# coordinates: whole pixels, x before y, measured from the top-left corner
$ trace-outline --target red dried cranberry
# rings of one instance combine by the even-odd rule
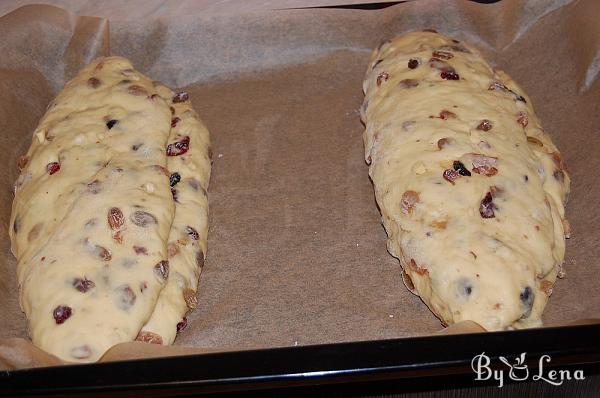
[[[186,226],[186,231],[190,238],[197,241],[198,239],[199,241],[199,235],[197,231],[197,230],[190,226]]]
[[[169,274],[169,262],[165,260],[162,260],[154,266],[154,272],[157,277],[161,283],[163,283],[167,281]]]
[[[181,322],[177,323],[176,327],[177,333],[179,333],[187,327],[187,319],[188,318],[184,317]]]
[[[113,208],[110,208],[107,216],[107,220],[109,225],[112,230],[116,230],[122,227],[123,226],[125,221],[124,216],[122,212],[119,208],[115,207],[111,207]]]
[[[178,117],[174,117],[173,119],[172,117],[171,123],[171,127],[174,128],[178,125],[177,124],[182,120]]]
[[[83,279],[79,278],[75,278],[73,282],[73,287],[77,290],[82,293],[86,293],[91,288],[95,287],[95,283],[92,281],[84,277]]]
[[[170,175],[170,186],[173,187],[181,180],[181,177],[179,173],[177,172],[175,172]]]
[[[180,92],[175,94],[172,100],[173,103],[179,103],[184,102],[189,100],[189,94],[186,92]]]
[[[486,132],[492,129],[493,126],[490,120],[484,119],[483,118],[477,127],[478,130],[481,130]]]
[[[459,80],[460,78],[458,74],[456,72],[452,71],[442,71],[440,75],[442,79],[447,80]]]
[[[60,164],[57,162],[52,162],[47,165],[47,171],[49,175],[53,175],[54,174],[60,170]]]
[[[386,72],[381,72],[377,77],[376,83],[378,87],[384,82],[388,80],[389,78],[389,74]]]
[[[178,156],[184,154],[188,151],[189,147],[190,140],[189,136],[184,136],[181,140],[174,143],[168,145],[167,148],[166,152],[167,156]]]
[[[491,192],[488,192],[482,200],[480,204],[480,206],[479,211],[482,218],[493,218],[495,217],[494,210],[496,207],[493,202],[492,200],[493,200]]]
[[[420,64],[418,60],[416,59],[410,59],[408,62],[408,68],[413,69],[417,68],[419,65]]]
[[[103,247],[98,245],[96,245],[95,248],[95,250],[99,257],[104,261],[109,261],[112,259],[112,255],[110,251]]]
[[[455,183],[454,181],[461,176],[460,175],[457,171],[456,171],[452,169],[446,169],[443,173],[443,178],[448,181],[454,185]]]
[[[413,210],[416,205],[419,201],[419,195],[417,191],[408,190],[403,193],[401,200],[401,211],[405,214],[410,214]]]
[[[72,314],[72,310],[70,306],[59,305],[54,309],[53,314],[56,324],[61,324],[65,322]]]
[[[522,125],[523,128],[527,127],[528,123],[528,115],[526,112],[520,111],[518,114],[517,122]]]

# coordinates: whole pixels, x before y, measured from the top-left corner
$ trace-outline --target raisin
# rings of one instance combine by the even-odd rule
[[[102,189],[102,183],[97,179],[87,184],[87,190],[93,194],[98,194]]]
[[[471,173],[465,167],[463,163],[459,161],[454,161],[453,163],[453,167],[455,171],[456,171],[462,176],[471,176]]]
[[[83,345],[81,346],[75,347],[71,349],[70,354],[72,358],[79,359],[85,359],[89,358],[92,354],[92,352],[91,348],[87,345]]]
[[[439,50],[437,50],[432,53],[432,57],[443,60],[448,60],[454,57],[454,56],[451,52]]]
[[[411,269],[419,275],[422,275],[429,274],[428,270],[427,268],[418,266],[415,260],[414,259],[410,259],[410,263],[409,265]]]
[[[49,175],[53,175],[54,174],[60,170],[60,164],[57,162],[52,162],[48,164],[47,165],[47,171]]]
[[[527,127],[528,123],[528,115],[526,112],[520,111],[518,114],[517,122],[522,125],[523,128]]]
[[[492,129],[493,126],[490,120],[484,119],[479,123],[479,124],[477,127],[478,130],[481,130],[486,132]]]
[[[404,214],[408,214],[411,213],[417,202],[418,204],[419,200],[419,195],[416,191],[408,190],[403,193],[401,201],[401,210]]]
[[[488,192],[485,196],[481,201],[479,211],[482,218],[493,218],[495,217],[494,210],[496,207],[493,202],[492,200],[493,200],[491,192]]]
[[[109,130],[113,128],[118,122],[118,120],[112,119],[106,122],[106,126]]]
[[[522,317],[523,318],[528,318],[531,313],[533,305],[535,299],[535,295],[531,287],[528,286],[524,288],[524,289],[520,294],[520,300],[524,307],[524,311]]]
[[[417,68],[420,64],[419,60],[413,58],[408,61],[408,68],[413,69]]]
[[[184,317],[181,319],[183,320],[178,323],[177,322],[176,328],[177,334],[184,330],[187,326],[187,319],[188,318]]]
[[[195,291],[191,289],[187,288],[183,290],[183,296],[187,306],[190,309],[195,309],[197,306],[198,301],[197,300],[197,296]]]
[[[96,245],[95,248],[95,250],[99,257],[104,261],[109,261],[112,259],[112,255],[110,251],[103,247],[98,245]]]
[[[137,151],[143,144],[144,143],[138,143],[133,145],[132,144],[131,148],[133,151]]]
[[[170,186],[173,187],[178,183],[180,182],[181,178],[180,174],[177,172],[175,172],[170,175]]]
[[[129,285],[124,285],[117,288],[118,295],[116,298],[117,302],[116,303],[117,307],[123,310],[129,310],[135,303],[136,299],[136,295]]]
[[[119,208],[115,207],[111,207],[108,212],[107,219],[109,225],[112,230],[117,230],[121,228],[124,224],[125,221],[124,216],[122,212]]]
[[[455,180],[460,177],[459,173],[456,171],[452,169],[446,169],[443,173],[443,178],[448,181],[454,185],[455,184]]]
[[[384,82],[386,82],[389,78],[389,74],[386,72],[382,72],[377,76],[376,83],[378,87]]]
[[[171,123],[171,127],[174,128],[178,125],[177,124],[182,120],[178,117],[174,117],[173,119],[172,117]]]
[[[456,72],[452,71],[442,71],[440,75],[442,79],[447,80],[459,80],[460,78],[458,74]]]
[[[83,279],[81,278],[75,278],[72,284],[75,289],[82,293],[85,293],[90,289],[95,287],[95,283],[92,281],[84,277]]]
[[[198,267],[198,268],[202,268],[204,265],[205,259],[204,255],[202,251],[198,251],[197,253],[196,251],[196,263]]]
[[[189,100],[189,94],[186,92],[180,92],[175,94],[172,100],[173,103],[179,103],[184,102]]]
[[[472,161],[473,169],[474,172],[488,176],[493,176],[497,174],[498,170],[494,167],[496,164],[497,158],[493,157],[486,156],[484,155],[474,154]]]
[[[136,341],[139,341],[147,343],[154,344],[162,345],[163,341],[161,336],[155,333],[146,331],[140,331],[137,337],[136,336]]]
[[[413,79],[404,79],[400,81],[398,85],[403,88],[413,88],[418,86],[419,84],[419,82],[417,80]]]
[[[190,140],[189,136],[184,136],[181,140],[171,144],[168,144],[166,152],[167,156],[178,156],[184,154],[188,151],[189,147]]]
[[[148,94],[146,90],[146,89],[141,86],[137,85],[132,85],[128,87],[128,93],[135,96],[147,96]]]
[[[449,145],[449,141],[448,138],[442,138],[438,140],[437,143],[438,148],[441,150],[448,145]]]
[[[131,216],[130,217],[131,222],[136,225],[142,227],[146,227],[150,224],[157,224],[157,221],[155,217],[151,214],[147,212],[138,210],[138,211],[133,212]]]
[[[87,84],[89,87],[94,88],[94,89],[99,87],[101,83],[102,82],[98,79],[94,77],[92,77],[88,79]]]
[[[147,248],[142,246],[138,246],[134,245],[133,248],[134,252],[139,255],[139,254],[148,255]]]
[[[19,170],[23,170],[26,166],[29,160],[28,156],[24,155],[23,155],[18,158],[17,165],[19,169]]]
[[[164,283],[167,281],[169,274],[169,262],[165,260],[163,260],[159,262],[154,266],[154,272],[159,281],[159,282]]]
[[[57,324],[61,324],[65,322],[72,314],[72,310],[70,306],[59,305],[54,309],[53,313],[53,317],[56,323]]]
[[[199,235],[197,231],[197,230],[192,227],[188,226],[186,226],[186,231],[192,240],[199,240]]]

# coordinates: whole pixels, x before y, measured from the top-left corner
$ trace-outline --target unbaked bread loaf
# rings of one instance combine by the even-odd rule
[[[408,33],[382,44],[372,55],[363,86],[365,96],[361,116],[366,127],[364,135],[365,156],[388,238],[388,251],[400,260],[405,284],[425,302],[445,325],[469,319],[489,330],[541,326],[541,316],[557,276],[561,274],[568,228],[564,212],[570,181],[559,152],[543,129],[533,109],[531,100],[509,76],[492,68],[473,47],[432,31]]]
[[[176,202],[171,191],[167,159],[176,156],[183,160],[187,151],[194,150],[194,158],[207,158],[196,162],[196,172],[205,189],[210,171],[208,159],[208,132],[201,127],[190,107],[187,93],[176,94],[134,70],[130,62],[120,56],[96,60],[82,70],[53,101],[35,131],[27,154],[19,158],[20,175],[15,185],[10,234],[12,251],[16,257],[21,306],[28,318],[30,333],[34,344],[66,361],[95,361],[114,344],[134,340],[154,312],[160,293],[171,278],[167,247],[175,212]],[[198,199],[186,210],[199,213],[190,218],[198,232],[197,252],[206,251],[206,195],[198,185]],[[184,110],[185,130],[173,115],[175,108]],[[189,135],[182,137],[172,131],[183,132]],[[170,308],[179,315],[180,309]]]

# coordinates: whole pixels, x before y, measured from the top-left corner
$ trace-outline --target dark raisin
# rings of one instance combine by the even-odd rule
[[[452,169],[446,169],[443,173],[443,178],[448,181],[454,185],[455,184],[455,180],[460,177],[459,173],[456,171]]]
[[[60,164],[57,162],[52,162],[47,165],[47,171],[49,175],[53,175],[54,174],[60,170]]]
[[[124,285],[117,288],[118,294],[116,298],[116,303],[117,307],[123,310],[127,310],[132,307],[135,303],[136,299],[136,295],[129,285]]]
[[[388,80],[389,78],[389,74],[386,72],[382,72],[377,76],[376,83],[378,87],[384,82]]]
[[[154,272],[156,276],[161,283],[165,283],[167,281],[169,274],[169,262],[165,260],[162,260],[154,266]]]
[[[92,281],[84,277],[83,279],[81,278],[75,278],[72,284],[75,289],[82,293],[86,293],[91,288],[95,287],[95,283]]]
[[[524,289],[520,294],[520,300],[524,307],[524,311],[522,317],[523,318],[528,318],[531,313],[533,305],[535,299],[535,295],[532,289],[529,286],[524,288]]]
[[[496,208],[492,200],[493,200],[491,192],[488,192],[482,200],[480,204],[480,206],[479,211],[482,218],[493,218],[495,217],[494,210]]]
[[[179,103],[184,102],[189,100],[189,94],[186,92],[180,92],[175,94],[172,100],[173,103]]]
[[[136,225],[142,227],[146,227],[150,224],[157,224],[157,221],[155,217],[151,214],[147,212],[138,210],[138,211],[133,212],[131,216],[130,217],[131,222]]]
[[[113,128],[118,122],[118,120],[112,119],[107,122],[106,121],[106,126],[109,130]]]
[[[176,327],[177,333],[179,333],[184,330],[187,326],[187,318],[185,317],[183,317],[182,321],[178,323],[177,323]]]
[[[147,255],[147,248],[142,246],[138,246],[134,245],[133,248],[134,252],[139,255],[140,254]]]
[[[197,231],[197,230],[190,226],[186,226],[186,232],[190,237],[193,240],[199,240],[199,235]]]
[[[178,183],[180,182],[181,178],[180,174],[177,172],[175,172],[170,175],[170,186],[173,187]]]
[[[408,61],[408,68],[413,69],[417,68],[420,64],[418,60],[413,58]]]
[[[453,167],[456,172],[457,170],[459,174],[463,176],[471,176],[471,172],[467,169],[465,167],[463,163],[459,161],[454,161],[453,163]]]
[[[442,71],[440,75],[442,79],[449,80],[458,80],[460,79],[459,75],[455,72],[451,71]]]
[[[94,77],[92,77],[88,79],[87,84],[90,87],[95,89],[96,88],[100,86],[101,82],[100,80]]]
[[[523,128],[527,127],[528,123],[528,115],[526,112],[520,111],[518,114],[517,122],[522,125]]]
[[[112,230],[116,230],[121,228],[124,224],[125,221],[124,216],[122,212],[119,208],[115,207],[111,207],[108,212],[107,219],[109,225]]]
[[[184,154],[188,151],[189,147],[190,140],[189,136],[184,136],[181,140],[171,144],[168,144],[166,152],[167,156],[178,156]]]
[[[171,123],[171,127],[174,128],[178,125],[177,124],[182,120],[178,117],[174,117],[173,119],[172,117]]]
[[[525,182],[528,182],[529,178],[528,179],[528,175],[524,175],[524,178]]]
[[[59,305],[54,309],[53,314],[56,324],[61,324],[65,322],[72,314],[72,310],[70,306]]]
[[[481,130],[486,132],[492,129],[493,126],[490,120],[485,119],[481,121],[477,127],[478,130]]]

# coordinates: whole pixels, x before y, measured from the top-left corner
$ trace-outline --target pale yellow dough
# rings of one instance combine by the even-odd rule
[[[189,100],[180,96],[176,102],[171,91],[137,72],[128,60],[120,57],[109,57],[96,60],[82,70],[54,100],[35,131],[27,154],[19,159],[20,175],[15,185],[10,234],[12,251],[16,257],[21,306],[28,318],[30,333],[34,344],[66,361],[93,362],[114,344],[134,340],[155,309],[159,295],[170,279],[167,245],[175,212],[175,205],[170,188],[166,149],[172,138],[172,105],[181,108],[189,107]],[[197,224],[201,238],[197,245],[206,252],[206,194],[201,192],[197,201],[200,215],[189,218]],[[189,147],[207,148],[208,133],[204,129],[201,135],[193,134]],[[207,159],[199,163],[198,177],[206,185],[210,167]],[[188,121],[189,129],[194,130],[194,121]]]
[[[373,53],[363,86],[365,98],[360,114],[367,128],[364,134],[365,156],[388,237],[388,251],[400,260],[405,282],[445,324],[471,319],[489,330],[541,326],[541,316],[557,276],[562,270],[568,224],[564,218],[564,206],[569,189],[570,180],[558,151],[542,127],[533,109],[531,100],[513,80],[501,71],[494,71],[473,47],[432,32],[412,32],[383,44]]]

